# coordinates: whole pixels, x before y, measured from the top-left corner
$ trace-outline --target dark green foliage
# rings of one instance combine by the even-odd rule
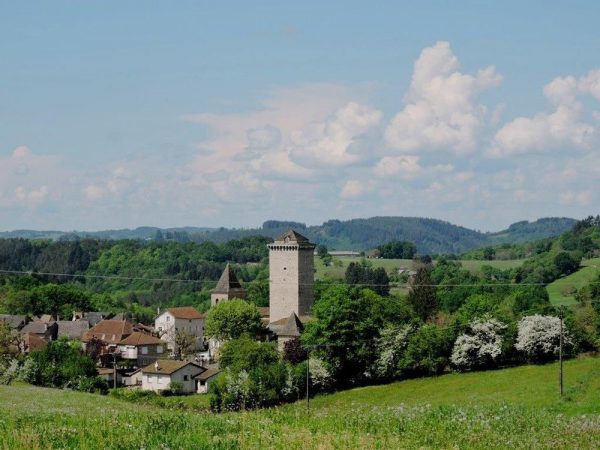
[[[432,325],[424,325],[416,332],[410,336],[406,350],[402,358],[399,363],[399,366],[407,376],[438,375],[449,365],[449,359],[456,335],[452,330],[442,328]]]
[[[559,275],[568,275],[573,273],[579,269],[580,261],[568,253],[564,251],[557,254],[554,258],[554,264],[558,271]]]
[[[418,268],[416,274],[410,284],[410,290],[407,298],[408,302],[421,320],[425,321],[434,314],[438,307],[436,294],[436,290],[431,277],[431,267],[426,265],[425,265]]]
[[[32,352],[29,356],[34,363],[34,368],[30,373],[27,381],[36,385],[52,387],[61,387],[70,386],[75,388],[78,386],[85,386],[89,388],[90,384],[95,385],[96,381],[83,382],[80,378],[95,378],[97,375],[96,367],[94,361],[80,350],[78,342],[70,342],[65,339],[61,338],[57,340],[49,342],[47,346],[40,350]]]
[[[381,295],[385,296],[389,295],[389,278],[384,268],[380,267],[375,269],[363,263],[360,264],[351,262],[346,269],[345,280],[348,285],[358,285],[369,288]]]
[[[234,372],[239,372],[243,370],[249,372],[259,366],[273,364],[279,360],[279,356],[275,342],[260,342],[248,337],[243,337],[238,339],[234,339],[225,343],[219,350],[219,365],[221,369],[230,369]]]
[[[207,336],[222,340],[237,339],[245,335],[255,337],[264,332],[264,327],[262,323],[260,313],[255,305],[239,299],[232,299],[232,300],[221,302],[210,309],[206,317],[204,328],[204,332]]]
[[[388,259],[412,259],[416,252],[416,247],[413,243],[406,241],[401,241],[395,240],[378,246],[377,248],[380,257]]]

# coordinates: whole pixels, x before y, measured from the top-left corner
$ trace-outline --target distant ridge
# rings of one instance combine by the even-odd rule
[[[331,250],[368,250],[391,240],[406,240],[416,244],[418,252],[423,254],[442,253],[459,253],[483,246],[507,243],[521,243],[556,236],[569,229],[576,223],[576,219],[554,217],[542,218],[532,222],[524,221],[514,223],[505,230],[492,233],[483,233],[437,219],[413,217],[374,217],[370,218],[346,220],[329,220],[321,225],[309,226],[300,222],[268,220],[260,228],[248,229],[236,229],[195,227],[161,228],[144,226],[133,229],[109,230],[95,232],[18,230],[7,232],[0,232],[0,238],[14,238],[64,240],[72,240],[88,238],[113,240],[124,239],[163,241],[191,241],[200,242],[207,241],[222,242],[243,237],[259,235],[274,238],[291,229],[295,229],[315,243],[325,245]]]

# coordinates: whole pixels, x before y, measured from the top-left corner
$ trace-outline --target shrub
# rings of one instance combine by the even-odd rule
[[[170,393],[174,395],[180,395],[183,391],[183,382],[173,381],[170,384],[169,389]]]
[[[411,325],[389,325],[381,331],[380,336],[376,341],[375,347],[378,356],[373,369],[374,374],[377,378],[384,379],[391,379],[399,376],[399,370],[398,365],[401,358],[408,345],[409,338],[414,329]]]
[[[560,329],[560,319],[553,316],[531,315],[525,317],[519,321],[517,339],[514,347],[521,352],[530,360],[540,362],[546,361],[554,358],[559,353]],[[572,341],[565,326],[563,332],[564,336],[563,343],[565,347],[571,347]]]
[[[470,325],[470,332],[459,336],[455,341],[450,360],[454,366],[460,370],[489,367],[493,365],[498,359],[502,352],[502,338],[501,333],[506,329],[506,325],[494,319],[489,319],[485,320],[475,320]]]

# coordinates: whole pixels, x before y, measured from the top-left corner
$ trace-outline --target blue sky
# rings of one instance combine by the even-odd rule
[[[482,230],[498,230],[515,221],[553,215],[579,217],[599,213],[600,147],[600,33],[597,28],[598,2],[416,2],[409,4],[358,2],[112,2],[51,2],[0,2],[0,229],[30,228],[90,230],[140,226],[255,226],[270,218],[292,219],[314,224],[329,219],[388,215],[431,216]]]

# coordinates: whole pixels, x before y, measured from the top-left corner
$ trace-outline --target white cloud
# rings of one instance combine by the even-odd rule
[[[349,200],[356,199],[364,195],[367,191],[367,187],[361,182],[357,180],[348,180],[344,185],[340,193],[340,198],[345,200]]]
[[[569,204],[575,204],[583,206],[586,206],[590,204],[592,199],[592,195],[591,191],[587,190],[578,192],[570,191],[564,191],[559,194],[559,199],[560,203],[568,205]]]
[[[381,112],[355,102],[349,102],[341,108],[337,109],[327,121],[313,124],[303,130],[298,131],[292,134],[292,140],[291,157],[299,164],[311,163],[320,166],[345,166],[360,162],[364,155],[352,150],[352,145],[356,143],[357,139],[379,123],[382,116]]]
[[[594,126],[582,120],[583,106],[578,99],[578,95],[587,94],[597,96],[600,100],[600,71],[593,71],[578,80],[575,76],[557,77],[545,86],[543,91],[546,98],[556,108],[551,112],[540,112],[531,117],[518,117],[509,122],[496,132],[491,147],[487,150],[488,155],[499,157],[536,152],[546,152],[559,148],[589,148],[594,141],[596,130]]]
[[[37,204],[43,201],[47,197],[48,193],[48,187],[44,185],[36,189],[32,189],[28,190],[22,186],[18,186],[15,190],[15,196],[18,201],[30,204]]]
[[[476,75],[464,74],[458,71],[459,61],[452,51],[448,42],[437,42],[434,46],[424,49],[415,64],[410,88],[406,96],[406,106],[392,120],[385,133],[386,142],[391,148],[408,153],[418,150],[452,150],[457,154],[464,154],[472,152],[476,146],[478,134],[484,124],[485,106],[474,103],[475,97],[481,92],[499,84],[502,78],[492,66],[479,70]]]
[[[419,157],[412,155],[406,155],[402,156],[387,156],[381,159],[374,168],[373,170],[376,175],[380,177],[399,177],[405,179],[410,179],[415,177],[422,172],[422,168],[419,164]]]

